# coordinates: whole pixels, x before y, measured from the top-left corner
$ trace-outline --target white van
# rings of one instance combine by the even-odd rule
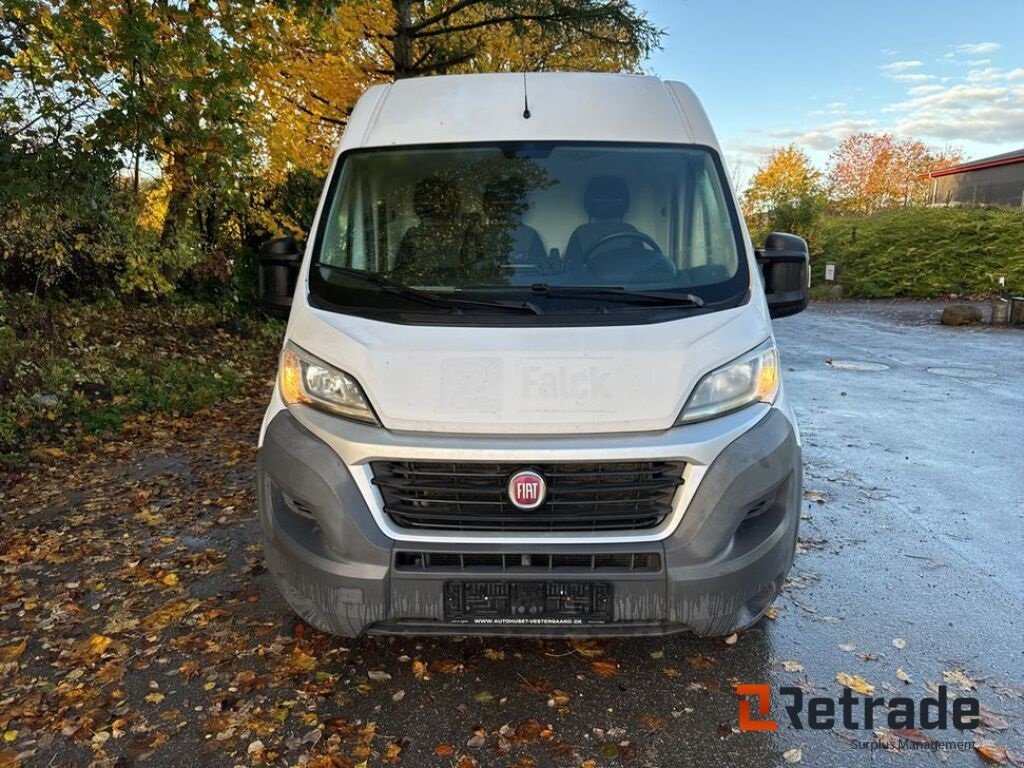
[[[367,90],[350,116],[303,256],[284,238],[265,247],[262,288],[267,306],[291,307],[279,375],[260,436],[259,501],[268,567],[287,601],[311,625],[332,633],[638,635],[688,630],[703,635],[724,635],[757,622],[783,586],[796,545],[802,482],[800,436],[784,391],[770,318],[800,311],[806,304],[808,249],[800,238],[778,233],[758,252],[751,247],[709,119],[687,85],[639,76],[547,73],[450,76],[405,80]]]

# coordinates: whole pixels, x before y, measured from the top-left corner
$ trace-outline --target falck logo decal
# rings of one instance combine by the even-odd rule
[[[507,486],[508,496],[512,505],[521,510],[530,510],[535,509],[543,503],[547,494],[547,484],[543,477],[535,471],[529,470],[522,470],[512,475]]]

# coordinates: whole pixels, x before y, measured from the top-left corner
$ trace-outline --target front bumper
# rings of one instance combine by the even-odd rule
[[[258,463],[259,506],[269,570],[288,603],[312,626],[349,637],[367,633],[444,634],[613,635],[661,634],[684,630],[712,636],[729,633],[755,622],[774,599],[792,564],[797,537],[802,478],[800,448],[791,421],[775,408],[732,441],[705,470],[672,530],[656,540],[613,541],[595,538],[586,543],[548,543],[519,536],[516,541],[400,540],[384,534],[355,477],[335,451],[284,410],[268,424]],[[446,622],[444,588],[448,581],[521,580],[603,581],[612,583],[612,621],[598,625],[466,625]],[[590,566],[507,571],[489,564],[475,568],[472,557],[449,569],[403,570],[410,553],[576,555],[657,554],[658,567],[641,571],[622,568],[599,571]]]

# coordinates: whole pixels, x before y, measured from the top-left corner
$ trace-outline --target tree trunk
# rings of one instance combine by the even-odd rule
[[[411,11],[412,0],[391,0],[395,13],[394,62],[394,76],[396,80],[414,76],[413,40],[410,28],[412,24]]]
[[[160,241],[161,248],[172,249],[178,246],[188,225],[189,211],[191,206],[192,188],[183,158],[178,155],[173,155],[171,163],[166,172],[170,182],[167,210],[163,224]]]

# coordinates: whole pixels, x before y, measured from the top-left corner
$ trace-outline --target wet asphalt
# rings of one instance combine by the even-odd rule
[[[566,645],[517,640],[381,639],[346,642],[353,663],[377,666],[393,673],[392,688],[408,691],[398,703],[387,697],[353,701],[338,715],[377,722],[378,732],[404,741],[406,765],[455,765],[431,751],[438,742],[451,744],[481,765],[650,765],[765,766],[786,764],[786,757],[807,766],[985,764],[974,748],[877,750],[884,733],[856,729],[793,730],[776,697],[771,714],[782,723],[775,733],[738,732],[736,683],[800,686],[810,695],[839,696],[838,672],[862,676],[882,696],[928,697],[928,686],[951,680],[949,695],[975,695],[990,715],[988,732],[929,731],[931,740],[991,743],[1024,754],[1024,330],[939,327],[935,304],[875,303],[815,304],[804,314],[775,322],[787,387],[801,421],[806,477],[800,552],[776,616],[740,636],[735,644],[684,636],[603,643],[604,657],[616,660],[619,673],[607,678],[593,674],[590,661]],[[535,717],[574,749],[571,758],[529,744],[506,754],[465,747],[477,726],[493,732]],[[403,657],[472,659],[461,674],[434,674],[429,687],[416,686]],[[565,691],[570,703],[561,709],[549,691]],[[505,657],[479,661],[482,648]],[[287,610],[276,602],[266,610]]]

